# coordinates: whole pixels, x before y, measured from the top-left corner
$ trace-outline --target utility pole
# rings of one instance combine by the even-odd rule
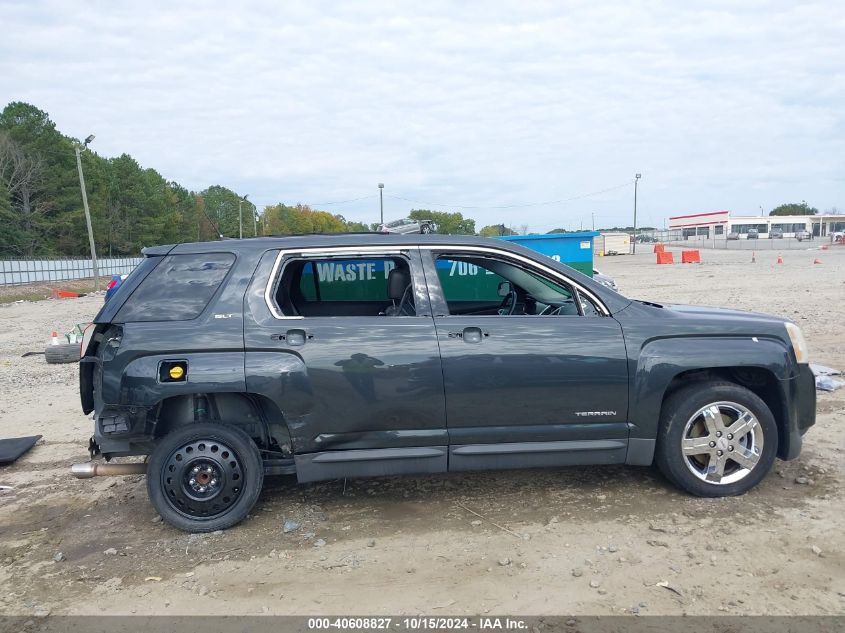
[[[249,204],[253,204],[248,201],[248,193],[239,199],[239,238],[243,240],[243,221],[242,210],[243,202],[247,202]],[[257,235],[257,227],[255,218],[255,214],[253,211],[254,227],[254,236]]]
[[[636,254],[637,235],[636,236],[637,218],[637,189],[638,181],[641,177],[641,173],[636,173],[635,176],[634,207],[633,234],[634,232],[633,239],[632,250],[633,254]]]
[[[384,223],[383,206],[383,195],[384,183],[378,183],[379,192],[380,200],[380,222],[383,226]]]
[[[594,233],[595,229],[595,213],[593,212],[591,213],[592,221],[592,230]]]
[[[88,204],[87,195],[82,166],[81,161],[81,149],[86,149],[89,143],[94,140],[95,136],[91,133],[85,140],[81,148],[77,145],[75,149],[79,177],[85,216],[87,225],[87,229],[92,260],[92,264],[94,280],[94,290],[99,292],[99,273],[92,227],[90,212]]]

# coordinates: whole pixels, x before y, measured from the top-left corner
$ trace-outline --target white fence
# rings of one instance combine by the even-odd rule
[[[78,258],[48,258],[33,260],[0,260],[0,286],[16,285],[93,278],[93,268],[91,259]],[[132,271],[143,258],[110,258],[98,259],[98,271],[100,276],[106,276],[127,274]]]

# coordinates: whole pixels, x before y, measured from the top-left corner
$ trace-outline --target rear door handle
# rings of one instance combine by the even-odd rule
[[[480,343],[484,337],[489,337],[489,332],[483,332],[479,327],[466,327],[460,332],[449,332],[447,337],[462,339],[464,342],[472,344]]]

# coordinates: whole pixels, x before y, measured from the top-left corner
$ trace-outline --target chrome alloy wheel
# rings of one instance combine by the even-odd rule
[[[734,483],[746,477],[757,464],[762,454],[764,440],[762,427],[756,417],[748,408],[736,403],[723,401],[709,404],[698,410],[687,422],[682,437],[682,451],[687,468],[698,478],[710,484],[723,485]]]

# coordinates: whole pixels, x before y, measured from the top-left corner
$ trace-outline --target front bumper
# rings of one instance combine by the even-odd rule
[[[809,428],[815,424],[816,416],[816,397],[815,378],[808,364],[800,364],[797,377],[784,381],[786,404],[787,426],[785,435],[781,439],[780,457],[785,460],[796,459],[800,454],[803,441],[803,436]]]

